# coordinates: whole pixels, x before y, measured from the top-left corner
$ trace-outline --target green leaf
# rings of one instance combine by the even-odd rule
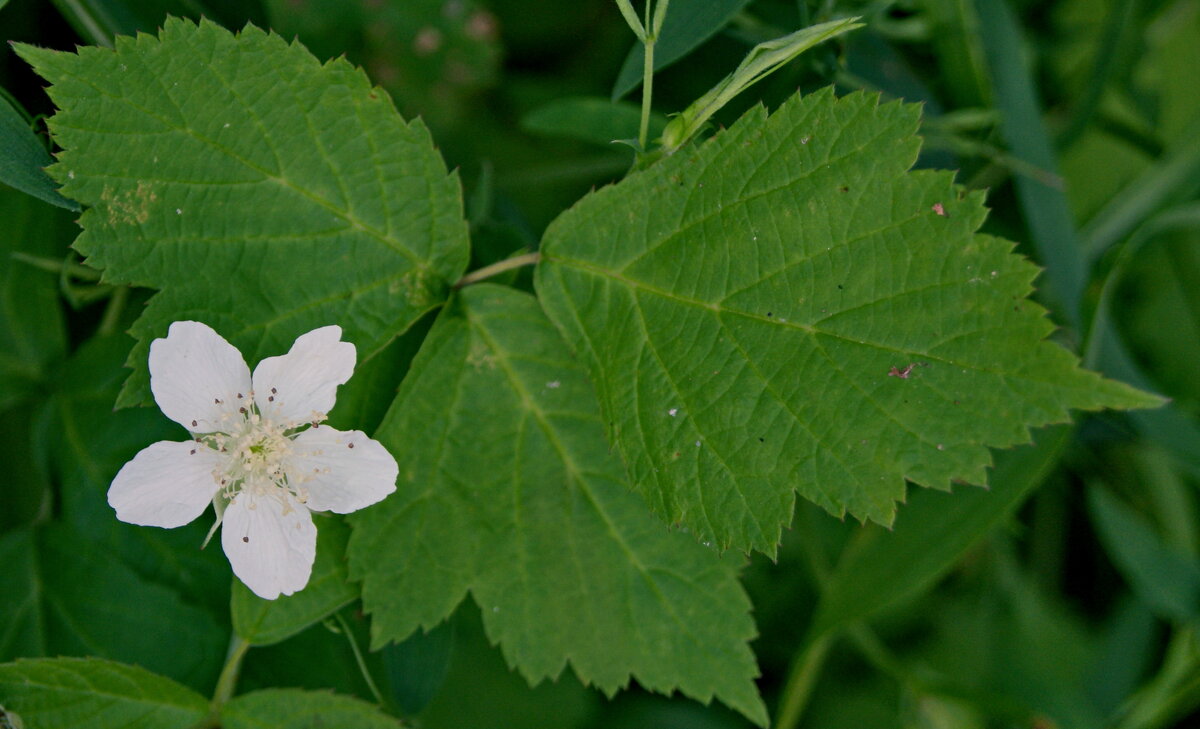
[[[671,0],[662,31],[655,43],[654,66],[655,71],[665,68],[689,53],[718,32],[748,4],[749,0]],[[644,48],[640,40],[630,51],[623,64],[611,94],[614,100],[622,98],[642,82],[644,62]]]
[[[208,712],[208,702],[200,695],[170,680],[138,667],[92,658],[27,659],[0,665],[0,704],[21,716],[28,729],[182,729],[196,725]]]
[[[4,221],[5,234],[0,236],[0,313],[0,409],[6,408],[45,384],[48,367],[66,353],[66,331],[55,275],[14,259],[14,255],[32,256],[53,261],[61,261],[72,237],[74,227],[68,213],[48,207],[21,193],[0,186],[0,220]]]
[[[48,123],[63,151],[50,173],[64,183],[63,191],[91,208],[80,218],[84,231],[75,245],[110,281],[161,288],[132,330],[139,341],[129,360],[135,371],[122,394],[122,405],[148,401],[147,353],[150,340],[164,335],[171,320],[202,319],[229,338],[251,362],[287,348],[299,333],[338,322],[366,360],[443,299],[466,265],[468,250],[458,177],[448,174],[422,123],[401,120],[387,96],[343,59],[321,64],[300,46],[249,26],[236,36],[212,23],[171,19],[158,36],[120,37],[114,50],[88,47],[71,54],[19,45],[15,49],[52,83],[50,94],[60,110]]]
[[[256,596],[238,580],[234,580],[231,608],[233,626],[238,635],[253,645],[267,645],[281,641],[299,632],[343,607],[358,597],[358,590],[348,582],[345,561],[345,550],[350,531],[341,520],[329,518],[318,519],[318,537],[316,557],[309,583],[299,593],[274,600],[265,600]]]
[[[791,516],[795,491],[830,511],[890,525],[907,480],[946,491],[954,479],[983,485],[992,448],[1028,442],[1028,427],[1068,420],[1067,408],[1147,407],[1159,400],[1079,369],[1073,354],[1043,339],[1053,330],[1040,306],[1026,300],[1037,268],[1011,253],[1012,243],[976,233],[986,214],[981,193],[964,193],[946,172],[908,172],[918,152],[918,108],[856,93],[838,100],[827,90],[787,102],[769,118],[761,106],[697,149],[684,151],[587,197],[546,229],[536,281],[544,308],[589,367],[611,438],[624,457],[630,480],[660,516],[720,545],[772,552]]]
[[[582,680],[612,694],[633,676],[646,689],[665,692],[676,689],[703,702],[716,697],[762,724],[766,714],[752,682],[757,670],[745,642],[755,635],[747,599],[738,584],[731,560],[723,561],[682,533],[670,534],[627,489],[618,460],[609,452],[586,378],[530,295],[488,284],[466,288],[434,326],[377,438],[401,457],[398,491],[383,503],[354,515],[349,555],[352,578],[363,580],[364,607],[372,614],[373,644],[404,638],[420,626],[430,627],[447,616],[469,589],[481,607],[487,634],[531,683],[557,676],[568,661]]]
[[[208,613],[182,601],[177,593],[142,579],[95,542],[82,539],[60,524],[12,532],[0,539],[0,575],[5,586],[0,603],[0,660],[39,655],[93,655],[130,662],[196,685],[210,684],[216,678],[228,632],[220,628]]]
[[[79,537],[105,553],[109,559],[128,567],[142,580],[169,589],[189,604],[203,606],[213,618],[226,624],[229,607],[230,567],[221,549],[200,549],[212,519],[208,515],[177,529],[146,528],[118,521],[105,495],[119,469],[154,440],[181,440],[181,430],[156,409],[136,408],[114,411],[112,407],[124,375],[121,365],[132,343],[122,334],[88,339],[71,355],[55,380],[55,389],[37,422],[34,449],[59,487],[58,516]],[[228,636],[217,637],[214,652],[219,653]],[[211,659],[219,664],[219,654]]]
[[[43,170],[53,162],[50,155],[24,117],[12,106],[6,94],[0,93],[0,150],[4,150],[0,155],[0,182],[56,206],[75,211],[80,209],[79,205],[59,194],[53,181]]]
[[[384,664],[390,694],[402,712],[408,715],[420,713],[438,693],[446,677],[455,640],[455,634],[452,624],[444,623],[428,632],[416,632],[400,643],[390,643],[381,649],[380,654]]]
[[[1088,510],[1095,524],[1098,536],[1115,565],[1139,598],[1157,614],[1165,619],[1186,622],[1195,620],[1200,613],[1200,565],[1186,555],[1164,544],[1152,525],[1135,511],[1124,504],[1102,487],[1088,488]]]
[[[504,659],[485,635],[479,612],[474,605],[464,605],[451,619],[447,627],[453,630],[454,638],[449,667],[443,684],[431,703],[423,710],[418,718],[421,726],[427,729],[574,729],[596,725],[593,720],[603,702],[597,692],[586,689],[568,673],[556,681],[545,682],[533,687],[507,666]]]
[[[1058,178],[1058,167],[1054,149],[1041,115],[1034,75],[1026,65],[1021,30],[1010,7],[1005,3],[975,0],[973,4],[979,17],[974,29],[984,49],[997,109],[1001,117],[1000,129],[1013,156],[1040,169],[1054,180]],[[1065,317],[1068,325],[1078,327],[1081,321],[1080,309],[1086,277],[1081,244],[1062,186],[1021,175],[1014,178],[1014,184],[1032,244],[1046,270],[1041,290],[1057,315]]]
[[[583,96],[557,99],[536,108],[521,118],[521,127],[527,131],[551,137],[568,138],[610,148],[614,141],[636,138],[639,132],[640,108],[634,104],[622,102],[612,102],[604,98]],[[649,127],[650,139],[660,135],[667,122],[667,118],[659,114],[652,114]]]
[[[323,729],[399,729],[402,725],[396,720],[380,712],[375,706],[354,698],[323,692],[302,691],[295,689],[266,689],[235,697],[221,709],[221,729],[309,729],[317,726]]]
[[[914,492],[898,513],[896,527],[891,531],[867,524],[843,554],[825,587],[809,637],[813,640],[835,626],[847,625],[870,617],[881,610],[926,589],[956,563],[965,551],[1007,518],[1043,480],[1056,463],[1070,439],[1071,428],[1060,426],[1037,433],[1037,444],[1000,453],[987,490],[959,487],[954,494],[925,490]]]
[[[825,41],[863,26],[856,16],[811,26],[771,40],[760,43],[751,50],[733,72],[671,120],[663,130],[661,143],[666,154],[672,154],[701,131],[715,113],[744,91],[793,60],[800,54]]]

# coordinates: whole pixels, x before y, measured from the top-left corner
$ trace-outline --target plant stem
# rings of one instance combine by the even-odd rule
[[[774,725],[775,729],[793,729],[797,727],[832,643],[832,634],[827,633],[809,644],[806,648],[793,662],[783,689]]]
[[[226,703],[233,695],[239,675],[242,661],[251,645],[235,633],[232,637],[227,655],[227,659],[219,678],[213,695],[212,704],[214,712]]]
[[[17,251],[10,254],[11,258],[41,270],[56,274],[60,274],[65,271],[71,276],[79,280],[95,282],[100,280],[101,275],[99,271],[77,263],[27,254],[23,252]]]
[[[656,40],[656,34],[652,31],[647,36],[644,45],[644,60],[642,94],[642,106],[638,140],[641,151],[646,151],[651,107],[654,66],[654,48]],[[650,7],[647,3],[647,12]]]
[[[389,705],[379,690],[373,679],[349,625],[340,612],[333,614],[342,632],[346,637],[361,673],[368,688],[380,706],[385,706]]]
[[[97,336],[106,336],[116,333],[130,290],[129,286],[116,286],[104,312],[103,317],[97,331]]]
[[[459,289],[492,277],[508,270],[528,265],[534,265],[540,261],[540,253],[536,251],[529,253],[512,257],[489,265],[466,274],[459,281],[455,283],[453,288]]]

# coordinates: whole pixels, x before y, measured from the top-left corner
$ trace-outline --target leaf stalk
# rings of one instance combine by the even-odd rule
[[[503,272],[524,266],[537,264],[540,260],[540,252],[535,251],[530,253],[512,257],[489,265],[466,274],[454,284],[453,288],[457,290],[495,276]]]

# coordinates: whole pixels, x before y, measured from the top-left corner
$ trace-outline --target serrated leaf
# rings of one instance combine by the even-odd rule
[[[440,302],[466,265],[468,248],[458,180],[446,170],[422,123],[402,120],[386,95],[342,58],[322,65],[302,47],[249,26],[236,36],[212,23],[170,19],[158,36],[118,37],[115,50],[87,47],[70,54],[18,45],[17,51],[53,84],[49,93],[60,110],[48,124],[63,151],[51,172],[63,184],[63,192],[88,206],[76,246],[110,281],[161,288],[132,330],[139,341],[129,360],[135,371],[122,395],[122,405],[149,401],[146,357],[150,340],[164,334],[171,320],[199,319],[226,333],[251,362],[287,347],[296,335],[328,323],[339,323],[364,360]]]
[[[305,588],[296,594],[272,600],[265,600],[256,596],[239,580],[234,580],[231,605],[232,622],[236,633],[252,645],[268,645],[286,639],[336,611],[358,597],[358,590],[347,581],[345,550],[350,531],[341,520],[330,518],[317,519],[318,527],[317,552],[311,576]]]
[[[208,714],[208,702],[202,696],[170,680],[138,667],[94,658],[54,658],[50,659],[27,659],[0,665],[0,704],[21,716],[26,726],[31,729],[181,729],[195,725]]]
[[[354,515],[349,553],[352,578],[363,580],[364,607],[372,614],[373,643],[402,639],[420,626],[432,626],[448,615],[469,589],[480,605],[487,634],[531,683],[558,675],[568,661],[581,679],[612,694],[633,676],[646,688],[667,693],[675,689],[703,701],[716,697],[762,724],[766,714],[754,688],[755,664],[746,644],[755,631],[732,564],[680,533],[670,534],[627,489],[618,460],[608,450],[589,385],[531,296],[488,284],[466,288],[434,326],[377,438],[400,456],[398,492],[379,505]]]
[[[302,691],[295,689],[266,689],[235,697],[221,709],[221,725],[222,729],[308,729],[314,727],[325,729],[401,729],[400,722],[382,713],[374,706],[360,700],[327,692]]]
[[[1041,307],[1026,300],[1037,269],[1011,252],[1011,243],[976,233],[985,216],[981,193],[963,193],[947,172],[909,171],[918,151],[918,109],[856,93],[838,100],[827,90],[787,102],[769,118],[761,106],[700,147],[684,151],[585,199],[549,226],[536,279],[545,310],[588,364],[614,442],[623,455],[631,480],[659,515],[721,545],[772,552],[792,512],[794,491],[831,511],[889,524],[908,481],[945,490],[953,479],[983,485],[992,448],[1027,442],[1029,426],[1068,420],[1067,408],[1140,407],[1158,404],[1154,398],[1079,369],[1070,352],[1043,340],[1052,328]]]

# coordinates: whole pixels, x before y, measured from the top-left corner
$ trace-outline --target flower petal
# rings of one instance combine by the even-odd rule
[[[361,431],[345,432],[323,426],[303,431],[294,439],[292,454],[288,457],[285,468],[293,485],[308,492],[307,506],[312,510],[348,513],[378,502],[395,490],[398,467],[394,457],[378,442],[369,438]]]
[[[119,520],[132,524],[173,528],[190,522],[203,513],[220,487],[212,473],[222,464],[224,458],[219,452],[194,441],[179,442],[161,441],[148,446],[123,466],[114,479],[108,492],[108,502],[115,510]]]
[[[356,357],[354,344],[339,341],[342,331],[339,326],[325,326],[298,337],[287,354],[265,359],[256,367],[253,377],[256,404],[263,415],[274,422],[294,426],[324,418],[335,403],[337,386],[346,382],[353,373]]]
[[[280,594],[290,595],[303,588],[308,582],[315,556],[316,532],[309,510],[287,494],[255,497],[247,493],[241,493],[225,508],[222,529],[222,545],[236,576],[258,596],[267,599],[276,599]]]
[[[250,371],[238,350],[207,325],[192,321],[178,321],[171,324],[167,337],[154,340],[151,344],[149,358],[152,391],[156,401],[165,415],[194,433],[225,432],[229,429],[229,419],[238,416],[238,395],[248,397],[251,385]]]

